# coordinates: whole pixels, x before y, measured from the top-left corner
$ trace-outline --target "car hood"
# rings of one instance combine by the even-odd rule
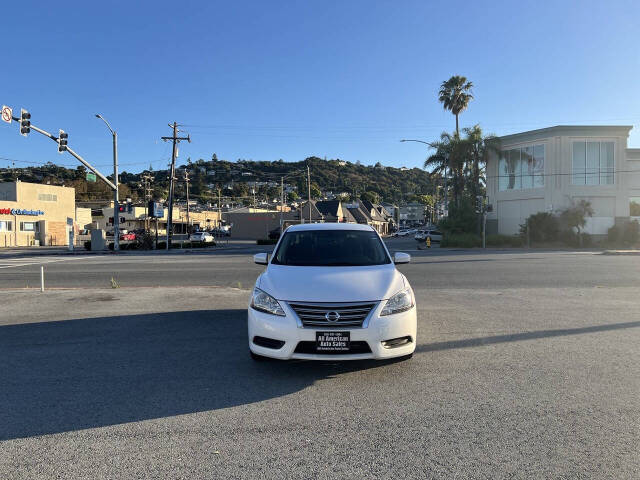
[[[396,270],[395,265],[390,265],[354,267],[305,267],[274,265],[269,265],[266,271],[259,277],[256,286],[272,296],[278,300],[290,301],[321,302],[348,302],[381,300],[386,299],[404,288],[405,284],[404,276]]]

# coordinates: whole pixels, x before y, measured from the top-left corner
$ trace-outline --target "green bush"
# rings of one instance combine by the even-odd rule
[[[143,232],[143,233],[136,235],[136,249],[143,250],[149,250],[153,249],[154,243],[154,237],[148,232]]]
[[[270,239],[266,238],[268,239],[258,239],[256,242],[257,245],[274,245],[277,243],[278,239]]]
[[[439,226],[440,230],[447,235],[447,233],[456,235],[461,234],[473,234],[477,233],[479,224],[478,221],[478,216],[475,212],[475,207],[470,198],[464,198],[462,201],[460,206],[455,206],[454,202],[450,202],[449,209],[449,215],[440,221]]]
[[[469,248],[480,247],[482,243],[481,237],[475,234],[469,233],[447,233],[445,232],[442,239],[441,243],[441,247]]]
[[[623,235],[623,241],[627,244],[632,245],[636,245],[640,238],[640,224],[635,220],[626,223],[624,228]]]
[[[505,235],[493,234],[495,235],[488,235],[486,238],[486,245],[493,247],[522,247],[524,243],[523,238],[519,236]]]
[[[608,229],[607,234],[607,242],[613,245],[617,244],[621,240],[622,234],[621,227],[615,225]]]
[[[84,246],[85,250],[90,251],[91,249],[91,242],[92,241],[88,240],[84,242]]]
[[[526,241],[528,235],[530,240],[533,243],[540,243],[553,242],[557,240],[560,232],[560,227],[558,217],[548,212],[538,212],[538,213],[530,215],[525,223],[520,226],[520,234]],[[526,234],[529,230],[529,235]]]

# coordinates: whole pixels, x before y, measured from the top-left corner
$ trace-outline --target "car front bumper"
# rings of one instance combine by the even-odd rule
[[[280,302],[287,316],[278,316],[265,313],[248,308],[248,335],[250,350],[256,354],[277,359],[338,360],[385,359],[408,355],[414,352],[416,344],[417,316],[415,306],[408,311],[386,316],[378,316],[385,302],[380,302],[371,314],[365,328],[346,327],[338,328],[329,326],[323,327],[301,327],[293,310],[284,302]],[[317,331],[349,331],[352,345],[356,342],[366,342],[371,351],[366,353],[338,353],[334,354],[300,353],[295,351],[300,342],[315,342]],[[285,342],[280,348],[269,348],[257,345],[252,341],[256,336]],[[382,342],[410,336],[411,342],[393,347],[386,347]]]

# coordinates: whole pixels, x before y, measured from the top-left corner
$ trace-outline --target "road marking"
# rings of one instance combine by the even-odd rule
[[[41,259],[36,260],[32,258],[26,259],[12,259],[0,260],[0,269],[17,268],[27,266],[36,265],[40,265],[60,262],[78,260],[83,259],[78,257],[68,258],[54,258],[46,257]]]

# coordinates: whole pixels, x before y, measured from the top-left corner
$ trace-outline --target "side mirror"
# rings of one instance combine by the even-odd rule
[[[400,252],[396,252],[394,255],[393,260],[395,264],[402,264],[409,263],[411,259],[411,258],[410,254]]]
[[[258,253],[254,255],[254,263],[261,265],[267,265],[269,260],[269,254],[267,253]]]

